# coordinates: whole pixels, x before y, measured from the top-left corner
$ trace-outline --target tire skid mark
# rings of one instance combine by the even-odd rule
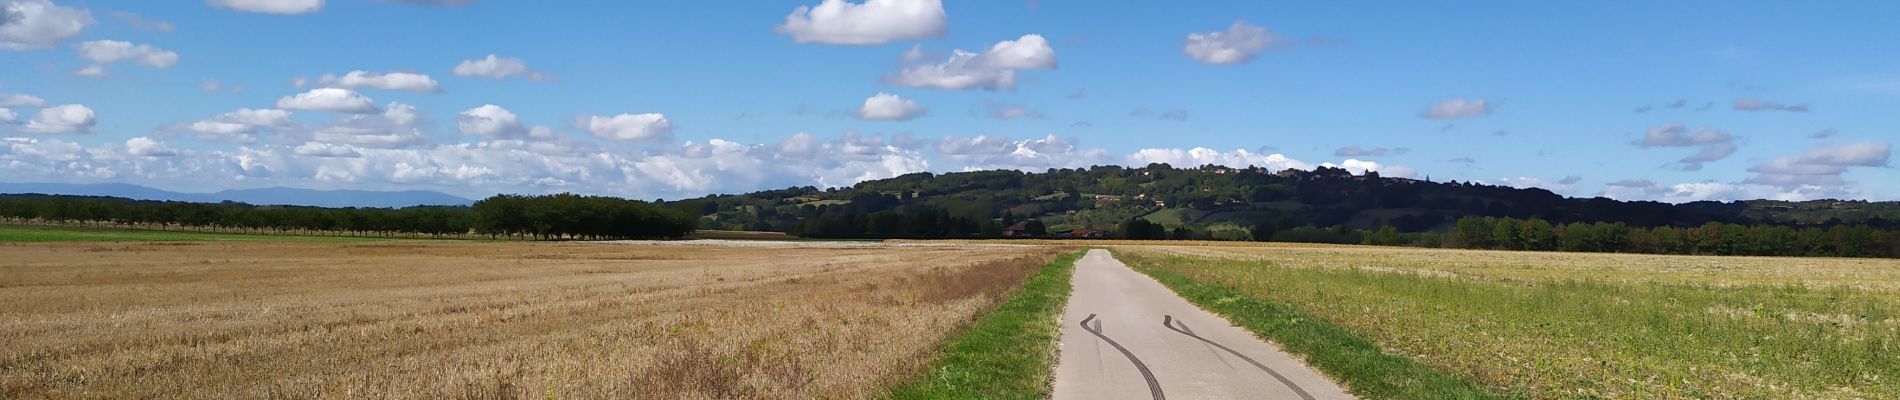
[[[1157,379],[1150,369],[1137,357],[1130,351],[1118,343],[1104,335],[1099,328],[1099,320],[1096,327],[1090,327],[1089,322],[1097,317],[1092,313],[1080,323],[1083,329],[1093,334],[1113,347],[1133,363],[1142,375],[1150,390],[1152,398],[1156,400],[1164,400],[1165,396]]]
[[[1292,390],[1301,398],[1307,400],[1316,400],[1313,396],[1283,375],[1245,355],[1228,347],[1192,333],[1184,323],[1173,320],[1171,315],[1164,315],[1164,326],[1171,330],[1196,339],[1221,349],[1249,363],[1272,376]]]

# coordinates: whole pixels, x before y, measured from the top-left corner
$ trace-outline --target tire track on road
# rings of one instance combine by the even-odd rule
[[[1127,349],[1102,333],[1099,327],[1101,321],[1096,321],[1098,326],[1091,328],[1088,323],[1096,318],[1096,314],[1091,314],[1080,323],[1083,329],[1093,334],[1100,339],[1108,343],[1133,363],[1143,376],[1150,390],[1152,398],[1156,400],[1164,400],[1165,396],[1158,380],[1146,364]]]
[[[1304,400],[1316,400],[1313,396],[1288,378],[1257,361],[1239,352],[1221,344],[1195,334],[1183,323],[1175,321],[1171,315],[1164,315],[1164,326],[1171,330],[1201,341],[1221,349],[1249,363],[1270,375],[1292,390]]]

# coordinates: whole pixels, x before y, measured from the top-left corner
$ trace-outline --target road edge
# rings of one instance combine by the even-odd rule
[[[1082,249],[1060,254],[1029,279],[1014,293],[948,342],[922,375],[895,387],[887,398],[894,399],[1046,399],[1053,390],[1054,365],[1057,361],[1061,331],[1060,319],[1073,288],[1071,281],[1076,264],[1088,250]]]
[[[1133,269],[1156,280],[1196,306],[1220,316],[1264,340],[1274,344],[1340,385],[1356,397],[1371,399],[1443,398],[1448,399],[1510,399],[1514,397],[1494,393],[1476,384],[1436,370],[1402,356],[1388,353],[1375,343],[1351,331],[1277,303],[1247,296],[1228,287],[1196,281],[1185,275],[1148,264],[1150,259],[1110,248],[1111,254]]]

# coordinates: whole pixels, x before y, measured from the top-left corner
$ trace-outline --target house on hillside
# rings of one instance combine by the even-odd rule
[[[1075,229],[1061,234],[1062,237],[1073,238],[1099,238],[1106,237],[1106,232],[1090,229]]]
[[[1019,223],[1005,228],[1002,230],[1002,234],[1009,237],[1028,236],[1027,230],[1024,225]]]

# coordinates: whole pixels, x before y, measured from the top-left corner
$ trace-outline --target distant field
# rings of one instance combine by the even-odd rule
[[[151,243],[13,243],[0,246],[0,398],[774,398],[874,398],[920,374],[946,341],[1054,257],[1057,249],[917,247],[900,248],[643,246],[569,243],[473,242],[296,243],[238,241]]]
[[[1900,398],[1900,260],[1803,258],[1712,257],[1477,251],[1337,246],[1130,246],[1117,247],[1118,256],[1151,274],[1184,277],[1341,327],[1389,352],[1501,393],[1539,398]],[[1217,303],[1240,301],[1240,297],[1213,300]],[[1298,324],[1298,317],[1277,325]],[[1348,375],[1364,371],[1328,371]]]
[[[225,233],[127,229],[121,228],[0,224],[0,242],[129,242],[152,241],[270,241],[351,243],[362,242],[385,241],[390,239],[362,237],[311,236],[287,235],[262,235]]]

